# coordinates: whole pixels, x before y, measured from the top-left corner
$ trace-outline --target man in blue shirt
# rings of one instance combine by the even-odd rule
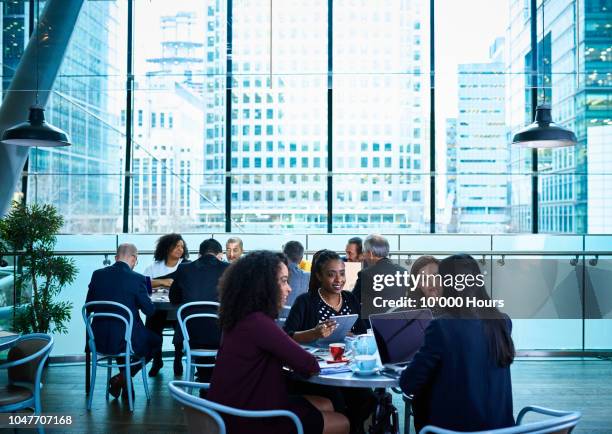
[[[291,306],[299,295],[308,291],[310,277],[310,273],[305,272],[298,267],[298,265],[302,260],[304,252],[304,247],[299,241],[290,241],[283,247],[283,252],[287,257],[289,261],[289,284],[292,290],[287,299],[287,305]]]

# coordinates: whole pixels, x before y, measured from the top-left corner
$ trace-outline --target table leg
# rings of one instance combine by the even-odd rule
[[[410,432],[410,427],[412,412],[412,397],[406,395],[402,393],[402,399],[404,403],[404,434],[409,434]]]
[[[91,369],[91,353],[88,344],[87,339],[86,337],[85,358],[85,389],[86,395],[89,395],[90,391]]]
[[[403,399],[404,403],[404,434],[409,434],[410,432],[410,412],[411,408],[409,400],[405,399]]]

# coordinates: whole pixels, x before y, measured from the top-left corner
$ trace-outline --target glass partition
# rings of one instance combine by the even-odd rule
[[[585,348],[592,349],[607,349],[612,348],[612,289],[609,284],[612,278],[612,256],[599,256],[595,257],[591,256],[586,258],[585,289],[585,300],[586,304],[585,319]]]
[[[408,271],[416,259],[423,254],[430,254],[442,259],[450,254],[468,250],[478,262],[484,277],[487,290],[493,299],[505,301],[501,310],[509,315],[513,322],[513,336],[517,350],[522,351],[579,351],[584,350],[607,351],[612,350],[610,327],[612,323],[612,298],[608,289],[612,268],[612,254],[606,250],[610,237],[553,236],[544,235],[506,236],[402,235],[384,234],[390,243],[391,257]],[[84,331],[80,310],[84,302],[91,273],[95,270],[113,262],[117,243],[133,242],[140,250],[139,260],[135,270],[141,273],[153,260],[153,253],[158,234],[123,234],[118,236],[62,236],[58,238],[57,251],[75,259],[78,270],[77,279],[63,291],[60,299],[73,301],[74,306],[67,335],[57,335],[54,355],[82,355]],[[316,251],[326,247],[343,253],[348,237],[341,234],[252,234],[239,234],[246,250],[267,249],[279,251],[287,241],[298,240],[305,246],[308,258]],[[10,327],[12,311],[12,286],[13,272],[11,255],[4,257],[8,264],[0,269],[0,325],[5,328]],[[213,233],[184,234],[193,259],[197,256],[198,244],[206,238],[215,237],[224,247],[228,238],[237,234]],[[172,349],[170,338],[164,340],[164,350]],[[591,249],[588,256],[582,248],[570,249],[582,245]]]
[[[546,350],[557,349],[578,350],[582,348],[582,276],[583,272],[580,261],[574,262],[575,256],[516,256],[493,256],[491,275],[491,288],[492,298],[504,300],[506,306],[501,310],[510,316],[513,322],[513,333],[516,347],[522,349]]]
[[[11,328],[13,315],[13,307],[15,303],[15,277],[17,276],[17,272],[14,266],[16,258],[11,255],[4,255],[0,261],[6,261],[4,262],[0,262],[0,330],[10,330]]]

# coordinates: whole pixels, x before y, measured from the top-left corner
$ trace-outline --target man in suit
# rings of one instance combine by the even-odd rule
[[[364,254],[363,255],[364,260],[368,266],[358,273],[358,277],[353,290],[353,294],[361,301],[362,309],[362,316],[366,318],[369,314],[381,312],[381,309],[375,307],[373,301],[375,297],[381,297],[386,300],[397,299],[406,296],[412,297],[412,291],[410,291],[408,276],[408,271],[388,258],[390,248],[388,242],[383,236],[374,234],[368,236],[363,243]],[[388,275],[393,276],[393,284],[389,285],[385,284],[383,289],[379,291],[374,290],[375,278],[377,282],[383,282]],[[397,283],[398,272],[401,277]],[[386,311],[390,309],[382,309],[382,311]],[[389,277],[387,282],[392,281]]]
[[[131,339],[132,349],[137,356],[145,357],[147,362],[152,358],[155,351],[161,344],[161,337],[147,329],[140,318],[139,310],[149,317],[156,310],[148,295],[145,276],[132,271],[137,262],[138,252],[136,247],[132,244],[125,243],[118,247],[114,265],[94,271],[91,278],[87,295],[86,302],[99,301],[113,301],[124,305],[132,312],[133,324]],[[119,320],[103,317],[98,319],[94,319],[92,325],[97,350],[102,353],[109,354],[115,354],[125,351],[125,324]],[[123,369],[119,374],[111,378],[109,386],[110,393],[117,399],[122,389],[125,398],[127,394],[125,377]],[[118,313],[125,316],[124,310],[92,307],[93,311]],[[140,370],[141,366],[136,364],[131,370],[132,377]]]
[[[203,301],[218,302],[218,280],[230,264],[221,260],[223,251],[220,243],[214,239],[207,239],[200,244],[199,257],[196,261],[186,264],[179,265],[169,292],[169,299],[172,304],[179,305],[190,302]],[[190,344],[191,348],[219,348],[220,332],[215,322],[205,319],[195,319],[188,321]],[[183,370],[181,358],[177,357],[175,352],[174,369],[175,375],[181,375]],[[182,334],[177,324],[173,341],[176,346],[182,348]],[[202,382],[213,370],[198,368],[198,377]],[[196,312],[210,312],[210,310],[192,310],[183,312],[183,317]]]
[[[292,306],[294,302],[299,295],[308,291],[310,275],[310,273],[306,272],[299,268],[299,265],[303,258],[304,248],[300,242],[296,241],[288,241],[283,248],[283,253],[287,256],[289,264],[289,280],[288,282],[292,290],[287,299],[287,305]]]

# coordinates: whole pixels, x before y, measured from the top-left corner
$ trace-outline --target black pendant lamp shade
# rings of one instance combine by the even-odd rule
[[[536,108],[535,122],[531,124],[514,134],[512,144],[532,148],[552,148],[576,145],[577,141],[575,134],[571,131],[563,128],[552,122],[551,109],[549,105],[541,105]]]
[[[6,144],[21,146],[38,147],[55,147],[70,146],[70,139],[67,133],[45,122],[44,111],[42,107],[34,105],[30,107],[29,116],[28,121],[16,125],[5,130],[2,136],[2,142]]]

